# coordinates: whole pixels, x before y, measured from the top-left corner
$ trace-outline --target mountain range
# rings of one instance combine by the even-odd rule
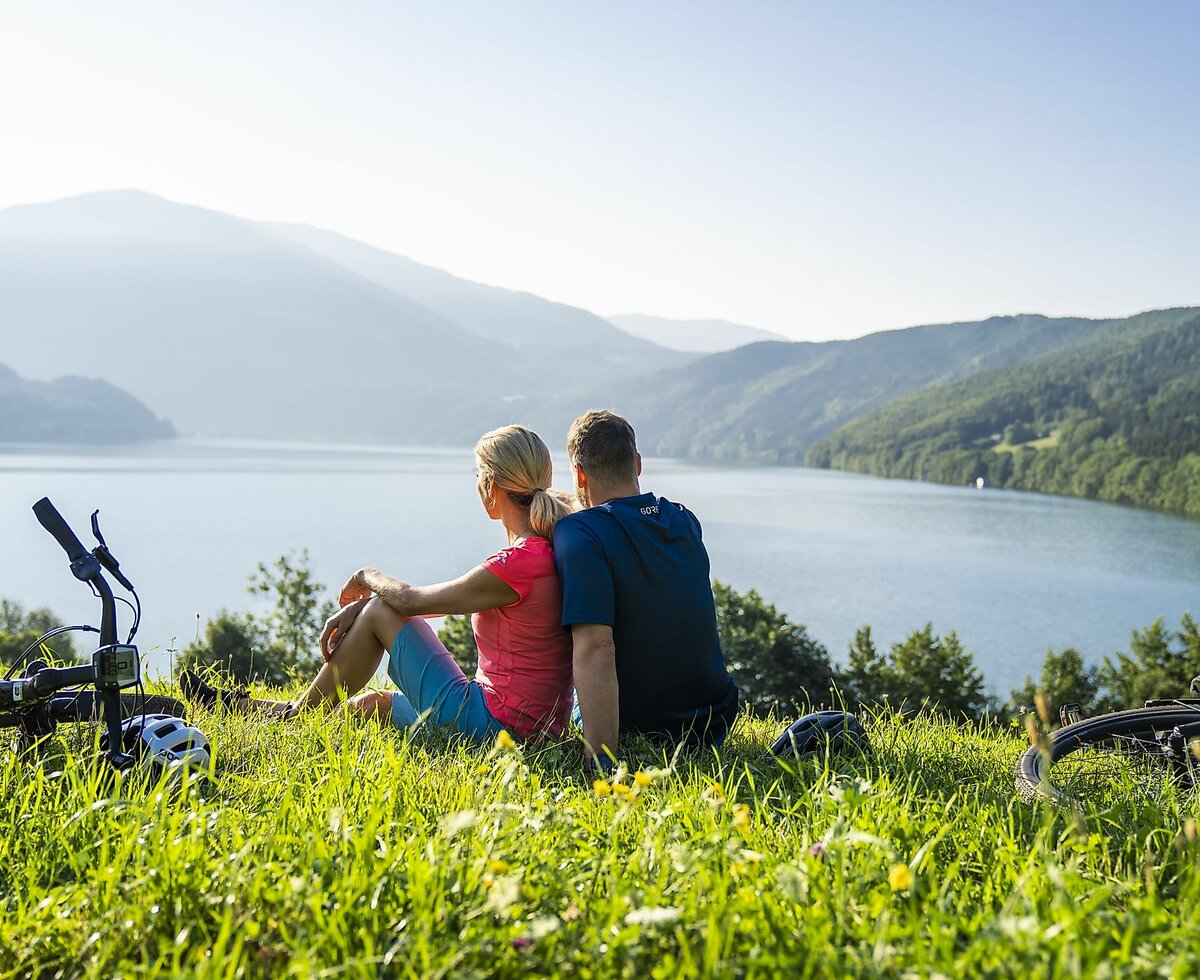
[[[762,341],[787,341],[784,336],[763,329],[719,319],[681,320],[638,314],[609,315],[608,320],[622,330],[632,335],[676,350],[703,353],[715,353]]]
[[[880,332],[853,340],[818,343],[759,343],[707,357],[655,375],[651,383],[636,378],[608,388],[607,402],[638,421],[639,438],[647,451],[662,455],[719,461],[800,465],[811,446],[847,423],[912,391],[933,388],[989,370],[1034,362],[1041,357],[1092,342],[1105,342],[1136,331],[1150,332],[1178,321],[1179,311],[1158,311],[1122,319],[1051,318],[1030,314]]]
[[[989,485],[1091,498],[1200,515],[1200,308],[1183,308],[1142,315],[1097,329],[1087,342],[1022,365],[985,372],[959,382],[913,392],[855,420],[816,444],[808,453],[808,465],[854,470],[882,476]]]
[[[27,377],[104,378],[182,430],[197,434],[468,445],[485,429],[515,420],[531,424],[558,448],[572,418],[588,408],[609,407],[632,418],[644,453],[737,463],[810,464],[919,475],[929,468],[887,468],[881,457],[910,445],[908,422],[929,433],[1002,373],[1006,406],[1037,395],[1021,386],[1052,361],[1054,384],[1065,390],[1064,371],[1097,372],[1108,350],[1179,327],[1196,310],[1160,310],[1118,320],[1024,314],[876,332],[854,340],[814,343],[761,339],[767,332],[722,321],[673,321],[634,315],[604,317],[527,293],[469,281],[368,244],[306,225],[258,223],[132,191],[100,193],[0,211],[0,359]],[[1191,388],[1177,379],[1170,410],[1191,419]],[[1066,416],[1052,412],[1037,421],[1047,431]],[[54,421],[22,431],[59,432]],[[1148,375],[1136,391],[1157,391]]]
[[[602,384],[630,373],[681,364],[692,356],[632,337],[592,314],[533,296],[475,284],[316,229],[264,225],[126,190],[0,211],[0,307],[6,342],[0,356],[22,372],[43,378],[65,373],[101,377],[134,393],[185,431],[212,434],[414,442],[463,439],[484,418],[507,421],[506,400],[534,394],[545,397]]]

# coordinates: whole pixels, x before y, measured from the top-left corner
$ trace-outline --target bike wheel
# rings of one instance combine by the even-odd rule
[[[1169,794],[1192,790],[1200,783],[1200,767],[1192,744],[1186,744],[1172,755],[1167,752],[1167,737],[1176,727],[1200,725],[1200,707],[1177,705],[1123,711],[1082,720],[1052,733],[1045,751],[1035,745],[1022,754],[1016,768],[1016,787],[1026,800],[1044,799],[1065,807],[1082,808],[1085,804],[1101,806],[1136,797],[1145,800],[1159,800]]]
[[[93,689],[55,696],[49,702],[49,714],[56,721],[82,723],[92,723],[101,721],[103,708],[100,695]],[[136,694],[120,694],[122,720],[141,713],[152,714],[157,713],[185,717],[186,706],[178,699],[162,695],[147,695],[143,697]]]

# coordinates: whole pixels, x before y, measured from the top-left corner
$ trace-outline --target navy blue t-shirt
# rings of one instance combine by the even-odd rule
[[[726,733],[737,712],[737,688],[726,669],[718,637],[709,562],[697,518],[681,505],[649,493],[615,500],[566,516],[557,523],[553,538],[555,561],[562,587],[564,627],[580,624],[610,625],[613,629],[619,692],[620,731],[706,743]]]

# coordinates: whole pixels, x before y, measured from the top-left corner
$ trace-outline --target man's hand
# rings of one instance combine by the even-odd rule
[[[324,660],[328,662],[339,645],[348,633],[351,627],[368,600],[366,597],[354,601],[344,606],[326,621],[319,639],[319,648]]]
[[[619,725],[618,683],[615,663],[615,647],[611,626],[594,624],[580,624],[572,626],[574,680],[582,715],[587,756],[591,760],[606,760],[616,755]]]
[[[354,573],[342,588],[339,594],[339,605],[345,607],[352,603],[369,597],[373,594],[371,589],[367,584],[367,575],[375,569],[362,568]]]

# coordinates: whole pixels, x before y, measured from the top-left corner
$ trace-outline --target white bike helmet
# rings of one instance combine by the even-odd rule
[[[137,758],[142,766],[153,770],[181,766],[208,769],[211,759],[210,742],[201,731],[190,725],[181,717],[163,714],[138,714],[122,722],[122,739],[123,749]],[[107,733],[101,737],[101,749],[107,749]]]

